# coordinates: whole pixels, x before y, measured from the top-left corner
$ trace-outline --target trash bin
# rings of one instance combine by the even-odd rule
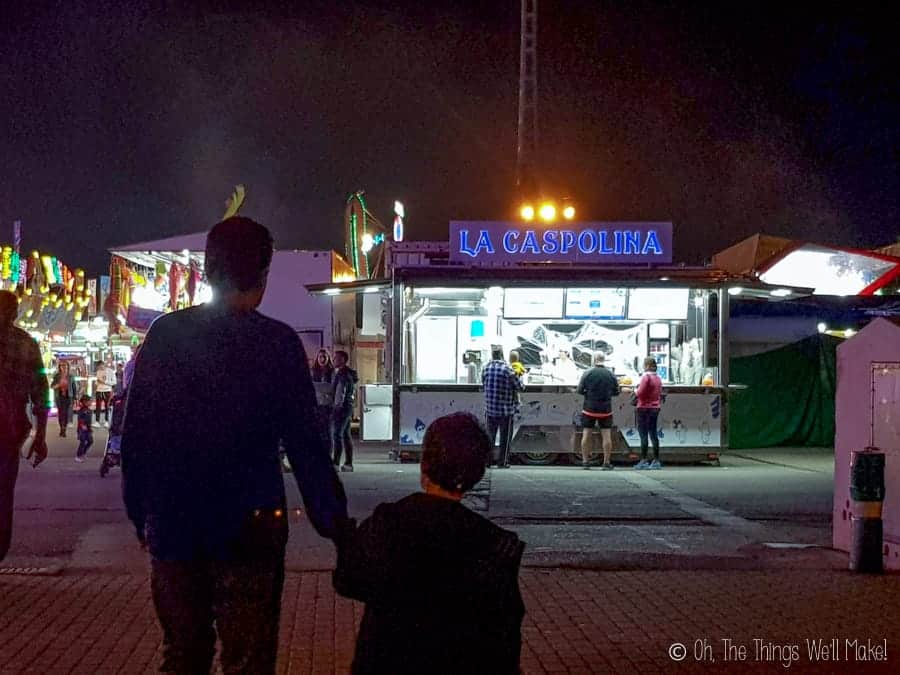
[[[885,454],[877,448],[868,447],[861,451],[852,451],[850,471],[851,520],[850,570],[866,573],[879,573],[883,571],[883,560],[882,555],[883,533],[882,509],[885,492],[884,476]]]

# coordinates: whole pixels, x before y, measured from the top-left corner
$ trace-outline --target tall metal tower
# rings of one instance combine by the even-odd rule
[[[537,0],[521,0],[521,32],[517,164],[517,185],[520,198],[533,199],[538,197],[537,157],[538,139],[538,93],[537,70]]]

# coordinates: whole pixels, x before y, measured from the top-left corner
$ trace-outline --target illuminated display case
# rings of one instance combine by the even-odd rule
[[[657,357],[664,382],[688,385],[717,384],[717,326],[711,326],[710,304],[716,302],[716,292],[704,288],[538,287],[441,287],[408,285],[404,290],[402,312],[404,333],[401,367],[403,384],[480,384],[481,370],[490,357],[492,347],[501,346],[506,358],[515,350],[526,369],[528,384],[577,385],[582,374],[592,366],[596,355],[602,353],[609,368],[622,380],[636,382],[642,372],[645,357]]]

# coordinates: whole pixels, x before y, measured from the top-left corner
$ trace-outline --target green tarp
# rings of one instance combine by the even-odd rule
[[[730,382],[747,385],[749,389],[734,392],[729,398],[729,447],[734,449],[785,446],[832,446],[834,442],[835,424],[836,347],[840,340],[826,335],[817,335],[779,349],[747,357],[730,359]]]

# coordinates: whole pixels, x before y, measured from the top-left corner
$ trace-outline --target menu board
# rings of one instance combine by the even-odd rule
[[[625,318],[626,294],[626,289],[618,288],[571,288],[566,290],[565,319],[597,319],[616,320]]]
[[[628,313],[628,319],[635,320],[686,320],[687,316],[690,290],[686,288],[634,288],[629,291]]]
[[[504,319],[562,319],[564,290],[560,288],[506,288],[504,294]]]

